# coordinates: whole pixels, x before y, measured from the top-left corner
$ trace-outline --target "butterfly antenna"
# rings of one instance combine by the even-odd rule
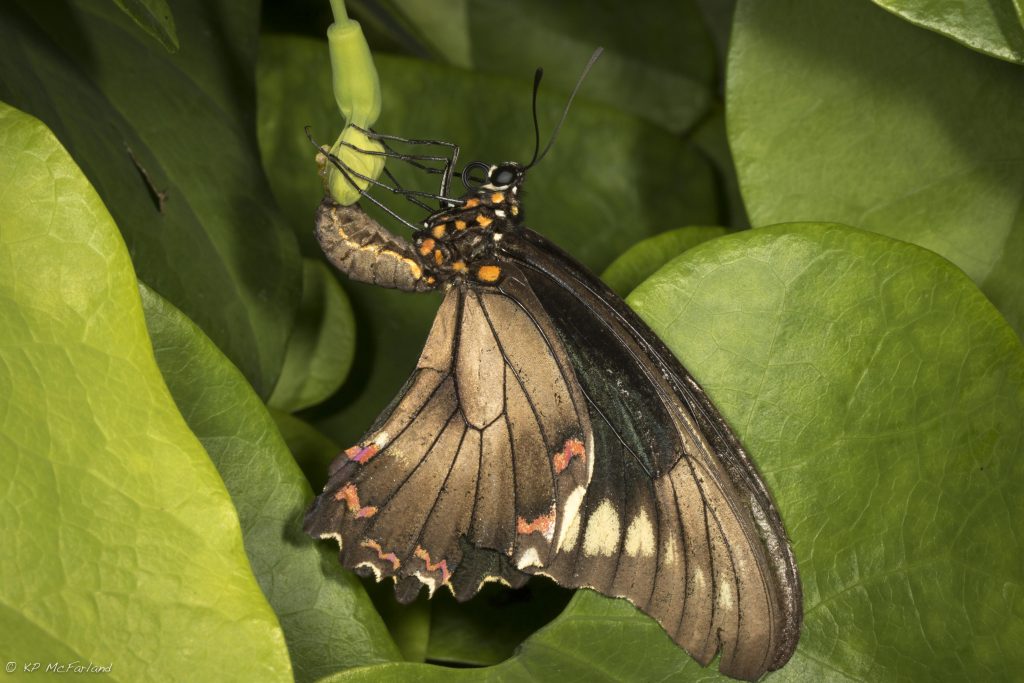
[[[552,147],[560,129],[566,119],[573,101],[592,67],[603,52],[603,48],[598,47],[590,57],[569,97],[560,119],[554,129],[550,139],[543,151],[537,154],[536,149],[539,144],[539,128],[537,116],[537,94],[543,71],[539,68],[535,75],[533,105],[533,113],[536,137],[536,143],[534,157],[525,168],[527,169],[533,166],[543,159]]]
[[[540,149],[540,137],[539,124],[537,110],[537,105],[539,88],[543,75],[543,68],[538,68],[535,73],[532,98],[532,114],[535,131],[535,148],[531,160],[526,167],[528,168],[532,166],[537,162]]]

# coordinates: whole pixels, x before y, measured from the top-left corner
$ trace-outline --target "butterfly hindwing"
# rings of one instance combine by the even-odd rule
[[[520,570],[546,564],[562,511],[573,492],[580,498],[590,476],[588,455],[589,416],[570,363],[547,317],[537,321],[529,312],[543,310],[527,288],[514,299],[494,289],[451,287],[440,308],[417,367],[402,392],[359,443],[341,454],[332,466],[329,482],[306,517],[307,532],[339,540],[343,565],[395,579],[399,599],[412,600],[424,584],[432,591],[446,584],[460,600],[473,596],[485,580],[499,580],[519,586],[529,577]]]

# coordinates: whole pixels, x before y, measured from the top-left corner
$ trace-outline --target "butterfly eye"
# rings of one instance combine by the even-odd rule
[[[518,175],[517,168],[510,166],[499,166],[492,171],[489,179],[491,184],[498,187],[504,187],[513,183],[516,179]]]

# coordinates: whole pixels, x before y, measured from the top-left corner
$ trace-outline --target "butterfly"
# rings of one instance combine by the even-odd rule
[[[528,163],[470,164],[462,174],[467,193],[448,198],[416,228],[411,242],[388,231],[356,206],[341,206],[326,196],[317,211],[317,235],[328,259],[352,279],[411,292],[444,291],[444,296],[418,362],[405,386],[360,440],[331,463],[328,482],[306,515],[305,530],[314,537],[336,539],[343,565],[365,575],[394,579],[398,601],[411,602],[425,585],[430,594],[443,586],[464,602],[493,580],[518,588],[534,575],[546,575],[564,587],[584,587],[628,600],[659,623],[678,645],[704,666],[720,651],[720,672],[750,681],[785,664],[796,648],[802,616],[799,575],[786,532],[767,489],[740,442],[699,385],[652,330],[615,293],[565,251],[524,225],[521,196],[528,170],[540,157]]]

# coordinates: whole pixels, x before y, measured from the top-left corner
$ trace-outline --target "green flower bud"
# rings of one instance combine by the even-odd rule
[[[358,129],[347,125],[330,152],[350,170],[372,179],[379,178],[385,163],[385,157],[364,152],[383,152],[384,148],[378,141],[372,140]],[[366,189],[370,182],[357,177],[349,171],[348,176],[332,164],[325,166],[325,183],[335,201],[342,205],[354,204],[360,197],[360,190]],[[359,151],[341,143],[347,143],[363,151]]]

